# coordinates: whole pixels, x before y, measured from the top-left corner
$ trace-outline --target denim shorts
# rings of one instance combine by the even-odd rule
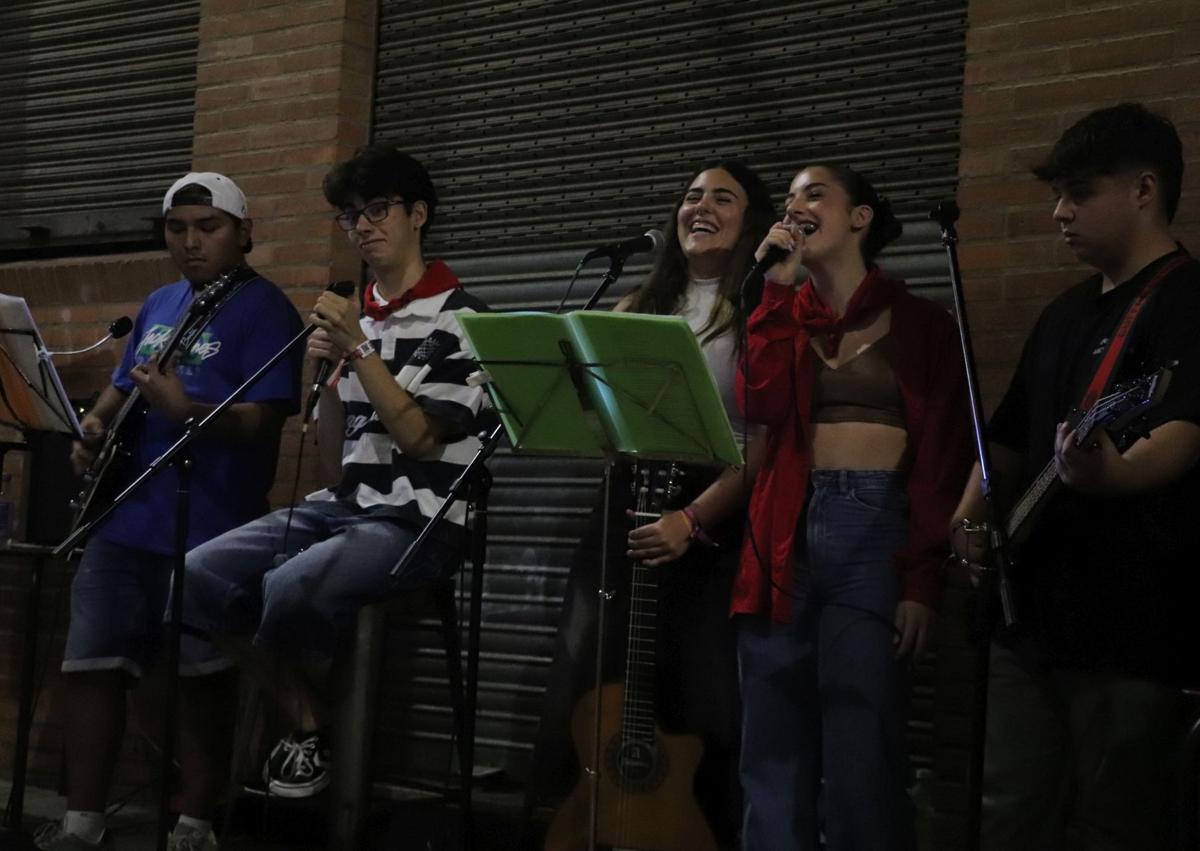
[[[155,659],[162,645],[165,631],[163,622],[174,557],[146,551],[94,537],[86,545],[71,585],[71,613],[62,668],[63,673],[119,670],[139,678]],[[180,673],[196,675],[228,668],[232,662],[206,639],[184,633],[181,638]]]

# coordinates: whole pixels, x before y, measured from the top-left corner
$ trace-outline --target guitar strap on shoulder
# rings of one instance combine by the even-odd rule
[[[1126,309],[1117,328],[1109,342],[1102,359],[1076,409],[1082,411],[1089,410],[1106,390],[1113,374],[1123,355],[1134,324],[1144,306],[1164,278],[1187,263],[1195,261],[1188,255],[1184,254],[1176,257],[1161,266],[1151,278],[1145,282],[1138,294]]]

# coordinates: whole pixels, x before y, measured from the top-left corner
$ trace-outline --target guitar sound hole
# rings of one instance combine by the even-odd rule
[[[606,761],[610,774],[621,788],[632,794],[645,794],[656,789],[668,773],[668,760],[666,752],[660,747],[657,739],[649,742],[639,739],[622,739],[618,736],[611,739],[606,750]]]

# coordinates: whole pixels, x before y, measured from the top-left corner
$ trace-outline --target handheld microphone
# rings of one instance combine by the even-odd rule
[[[319,393],[322,386],[328,381],[330,373],[334,365],[330,360],[322,359],[318,362],[314,375],[314,379],[306,405],[303,421],[306,425],[311,418],[319,399]],[[342,280],[330,284],[326,289],[341,297],[346,298],[353,294],[355,287],[354,281]]]
[[[657,229],[650,229],[640,236],[628,239],[621,242],[599,246],[589,251],[580,263],[585,263],[599,256],[605,256],[618,263],[622,263],[633,254],[659,251],[664,243],[664,237],[661,231]]]
[[[50,357],[57,356],[68,356],[86,353],[95,349],[112,339],[118,339],[128,334],[133,329],[133,321],[127,316],[122,316],[110,323],[107,329],[107,334],[101,339],[95,343],[80,349],[59,351],[46,351],[44,355]]]
[[[791,250],[771,244],[767,249],[762,258],[756,262],[749,277],[750,280],[763,277],[768,269],[784,260],[791,254]],[[817,228],[814,224],[807,222],[799,226],[801,230],[807,237],[815,232]]]

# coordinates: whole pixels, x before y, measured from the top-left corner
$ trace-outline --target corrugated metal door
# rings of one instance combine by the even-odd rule
[[[153,222],[160,214],[161,195],[170,182],[188,169],[191,159],[199,1],[190,0],[7,0],[0,9],[0,253],[9,258],[39,251],[72,251],[151,242],[156,238]]]
[[[382,0],[374,138],[396,142],[429,165],[442,197],[430,253],[447,257],[476,294],[498,309],[555,307],[582,249],[660,226],[693,168],[716,155],[739,155],[758,168],[781,199],[797,166],[819,159],[847,162],[871,176],[906,222],[906,237],[884,257],[883,264],[932,295],[943,296],[945,275],[941,246],[926,214],[934,201],[953,196],[956,177],[966,0],[734,0],[613,0],[462,0],[425,4]],[[569,560],[595,496],[601,470],[589,461],[515,457],[501,453],[492,464],[496,479],[490,528],[478,737],[479,759],[523,775],[536,727]],[[377,780],[396,779],[447,761],[411,743],[444,739],[450,727],[438,648],[431,646],[419,689],[398,678],[386,699],[420,703],[420,711],[384,712]],[[928,733],[929,684],[917,691],[915,734]],[[570,300],[578,306],[596,281],[593,274]],[[627,286],[648,266],[626,267]]]

